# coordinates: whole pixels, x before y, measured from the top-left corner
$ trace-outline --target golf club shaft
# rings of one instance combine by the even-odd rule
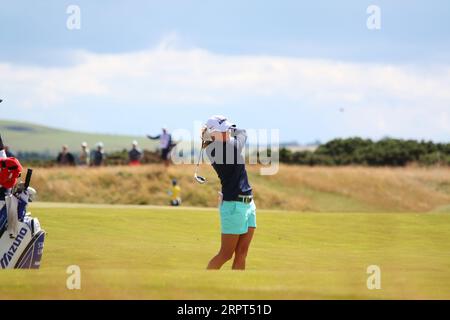
[[[202,158],[203,150],[203,145],[200,150],[200,152],[197,163],[195,173],[195,175],[197,175],[199,166],[200,164],[200,162]]]
[[[30,184],[33,171],[32,169],[28,169],[27,172],[25,180],[24,189],[25,190],[27,190]]]

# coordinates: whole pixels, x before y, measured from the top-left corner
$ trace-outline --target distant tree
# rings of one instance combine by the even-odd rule
[[[280,162],[285,163],[291,163],[293,162],[292,155],[292,151],[289,149],[282,147],[279,151],[279,158]]]
[[[350,165],[389,166],[404,166],[410,163],[417,163],[425,165],[442,164],[448,164],[450,157],[450,144],[436,143],[429,141],[406,140],[389,138],[385,138],[375,142],[369,139],[364,139],[357,137],[343,139],[334,139],[320,146],[313,152],[307,151],[293,152],[288,149],[282,149],[280,152],[280,161],[286,163],[291,163],[307,165]]]
[[[366,148],[372,145],[374,143],[369,139],[365,139],[354,137],[355,138],[341,139],[335,139],[330,141],[325,144],[318,147],[315,152],[318,155],[322,155],[332,157],[336,165],[342,165],[355,164],[359,162],[357,161],[363,162],[363,159],[360,159],[361,156],[358,151],[359,150]]]

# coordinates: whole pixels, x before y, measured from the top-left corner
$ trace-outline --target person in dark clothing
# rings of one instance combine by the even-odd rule
[[[15,158],[16,156],[15,157],[14,153],[12,153],[9,147],[10,146],[4,146],[4,150],[6,155],[6,157],[11,157]]]
[[[245,159],[242,153],[246,143],[247,135],[245,130],[238,129],[222,116],[213,116],[207,122],[202,134],[203,146],[210,161],[220,180],[222,188],[219,203],[221,222],[221,248],[218,254],[212,258],[208,265],[207,269],[219,269],[234,256],[232,268],[236,270],[244,270],[248,251],[256,228],[256,208],[253,198],[252,189],[249,183],[245,163]]]
[[[160,139],[161,158],[167,168],[169,165],[170,152],[175,145],[172,141],[172,137],[170,133],[168,131],[166,127],[162,127],[162,134],[155,136],[153,136],[147,135],[148,139],[155,140]]]
[[[102,142],[99,142],[97,145],[97,149],[93,152],[92,159],[92,165],[95,166],[103,166],[106,158],[104,151],[104,146]]]
[[[132,145],[132,149],[130,150],[128,154],[129,156],[129,165],[132,166],[139,166],[143,155],[142,151],[138,148],[138,143],[137,141],[133,141]]]
[[[75,166],[75,158],[72,153],[69,152],[67,144],[62,147],[62,151],[58,154],[57,161],[58,165],[65,166]]]

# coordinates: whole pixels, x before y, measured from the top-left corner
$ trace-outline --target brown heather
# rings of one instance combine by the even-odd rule
[[[253,186],[258,209],[279,209],[318,212],[407,212],[450,211],[450,168],[421,168],[417,167],[399,168],[335,167],[310,167],[282,165],[278,174],[273,176],[260,176],[258,166],[248,166],[250,181]],[[121,166],[97,168],[36,168],[32,184],[38,191],[39,201],[112,204],[163,205],[168,203],[168,192],[173,178],[177,178],[182,189],[183,206],[202,206],[213,207],[217,205],[217,193],[220,188],[218,179],[210,166],[204,164],[200,170],[208,179],[208,184],[198,185],[193,179],[194,165],[171,166],[168,170],[161,165],[147,165],[139,167]]]

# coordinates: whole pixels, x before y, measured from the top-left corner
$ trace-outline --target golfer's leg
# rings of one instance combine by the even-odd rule
[[[222,234],[221,239],[221,248],[219,252],[216,256],[212,258],[207,267],[207,269],[214,269],[219,270],[226,262],[232,258],[238,242],[240,235]]]
[[[232,268],[235,270],[245,270],[245,267],[246,259],[251,242],[254,234],[255,228],[248,228],[248,232],[246,234],[240,235],[238,243],[235,250],[235,257],[234,259]]]

